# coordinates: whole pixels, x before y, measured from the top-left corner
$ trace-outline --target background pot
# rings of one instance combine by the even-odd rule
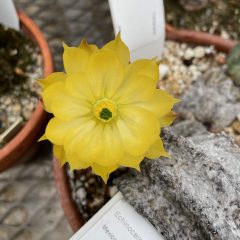
[[[65,215],[73,231],[76,232],[84,223],[84,219],[78,210],[77,206],[72,197],[69,178],[67,174],[67,167],[60,167],[59,162],[55,157],[53,160],[54,172],[54,176],[57,188]],[[227,53],[232,49],[232,48],[237,43],[231,40],[226,40],[218,36],[207,33],[201,32],[192,31],[184,30],[178,30],[168,25],[167,24],[166,31],[166,36],[167,40],[173,40],[179,42],[191,43],[192,44],[209,46],[212,45],[218,50]]]
[[[2,148],[0,150],[0,172],[6,169],[21,159],[21,157],[33,154],[36,149],[37,144],[36,142],[46,125],[47,121],[47,113],[43,110],[43,106],[41,101],[39,101],[31,117],[24,126],[15,136],[15,137]],[[35,23],[22,12],[18,12],[21,25],[21,29],[37,44],[39,48],[43,58],[43,68],[44,76],[46,76],[53,72],[53,66],[52,57],[47,42],[44,37],[42,33]]]

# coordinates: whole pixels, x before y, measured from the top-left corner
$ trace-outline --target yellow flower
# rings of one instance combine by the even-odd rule
[[[51,141],[54,145],[54,154],[60,161],[62,165],[68,162],[71,169],[80,169],[90,167],[106,181],[110,173],[120,166],[124,166],[139,169],[139,165],[144,157],[155,158],[168,155],[164,149],[162,141],[159,136],[161,127],[172,124],[175,115],[171,112],[172,106],[179,101],[163,90],[156,89],[156,84],[159,78],[158,65],[155,60],[137,60],[129,65],[129,50],[119,36],[99,50],[96,45],[89,45],[84,39],[79,47],[69,47],[64,43],[63,61],[66,73],[61,72],[53,73],[45,79],[38,80],[43,88],[42,96],[45,109],[54,115],[48,124],[43,138]]]

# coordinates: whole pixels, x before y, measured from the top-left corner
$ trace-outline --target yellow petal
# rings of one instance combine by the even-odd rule
[[[81,162],[77,156],[76,154],[69,154],[65,152],[63,146],[58,145],[54,145],[53,148],[54,156],[60,161],[60,165],[62,166],[67,162],[68,162],[71,170],[80,169],[85,169],[89,167],[90,166],[89,164],[85,162]]]
[[[139,171],[140,171],[140,164],[143,159],[144,159],[144,155],[140,156],[133,156],[128,154],[127,153],[123,159],[122,158],[121,165],[127,167],[134,168]]]
[[[76,154],[67,154],[66,152],[66,157],[67,161],[69,164],[70,168],[72,171],[75,170],[85,169],[91,166],[90,165],[90,164],[86,162],[82,162]]]
[[[175,119],[176,117],[176,113],[175,113],[171,111],[172,112],[170,112],[164,116],[164,117],[160,119],[160,123],[161,127],[165,127],[171,125]]]
[[[156,141],[149,149],[146,153],[145,156],[151,159],[154,159],[159,157],[162,156],[168,157],[169,155],[165,150],[161,138],[158,138]]]
[[[121,162],[121,161],[124,157],[124,151],[122,147],[122,143],[117,128],[118,127],[113,124],[105,124],[107,125],[103,126],[102,134],[98,140],[95,147],[99,147],[100,153],[100,157],[96,158],[94,162],[97,163],[102,166],[110,166],[115,165]]]
[[[68,131],[67,136],[65,140],[65,147],[69,152],[76,153],[82,162],[94,163],[94,162],[102,166],[111,166],[116,164],[121,161],[124,155],[119,136],[116,133],[112,128],[111,124],[94,124],[94,121],[87,121],[79,124],[79,126]]]
[[[46,88],[55,83],[58,82],[64,81],[66,77],[66,74],[62,72],[56,72],[54,73],[53,73],[49,75],[45,78],[43,79],[39,79],[38,82],[44,91],[45,89],[46,91]]]
[[[173,107],[173,105],[180,101],[181,100],[179,100],[175,98],[165,91],[164,90],[156,89],[156,91],[152,99],[149,101],[142,102],[136,105],[144,108],[153,113],[157,115],[159,119],[160,119],[170,112]]]
[[[59,99],[55,99],[51,106],[52,111],[55,117],[59,118],[59,119],[68,121],[69,120],[75,119],[80,117],[89,116],[91,115],[92,105],[87,102],[82,100],[82,101],[63,94]]]
[[[116,37],[113,41],[111,41],[105,45],[102,49],[114,51],[123,65],[126,66],[129,64],[130,58],[130,53],[128,48],[124,42],[123,42],[121,38],[120,33],[118,33]]]
[[[89,114],[90,114],[92,107],[90,103],[89,103],[85,100],[81,100],[69,95],[65,88],[65,84],[62,80],[62,82],[58,82],[53,84],[44,91],[43,90],[42,96],[44,104],[45,109],[49,112],[53,113],[57,118],[64,120],[70,120],[79,117],[85,116]]]
[[[90,54],[90,53],[87,49],[79,47],[70,47],[63,43],[64,50],[63,57],[63,62],[66,73],[69,74],[81,71],[85,68],[89,58]]]
[[[72,150],[76,149],[75,150],[80,159],[83,161],[90,162],[88,163],[100,162],[102,157],[102,153],[103,145],[98,143],[102,141],[102,128],[97,125],[87,123],[82,125],[82,130],[77,135],[75,133],[74,142],[72,140]],[[80,131],[80,127],[79,130]]]
[[[90,55],[94,52],[98,50],[98,47],[95,45],[88,44],[86,39],[83,39],[80,45],[79,46],[80,49],[83,49],[89,52]]]
[[[94,102],[96,101],[96,99],[90,85],[88,75],[84,72],[77,72],[79,73],[75,73],[68,76],[67,77],[65,84],[67,93],[76,98],[87,101]]]
[[[136,107],[124,107],[119,110],[120,114],[120,118],[117,122],[118,129],[125,151],[134,156],[143,156],[149,147],[149,146],[153,144],[155,140],[159,135],[160,129],[160,124],[158,119],[150,112],[144,109]]]
[[[65,137],[66,137],[70,130],[76,128],[79,124],[79,120],[65,121],[62,120],[55,117],[49,121],[49,122],[46,128],[46,130],[45,134],[47,138],[48,139],[54,144],[59,145],[63,145]]]
[[[41,136],[38,140],[38,142],[42,141],[47,140],[47,138],[45,134]]]
[[[133,76],[122,84],[116,93],[113,97],[114,101],[116,98],[116,101],[120,104],[128,104],[139,103],[151,100],[155,94],[156,91],[155,84],[151,79],[145,76]]]
[[[107,182],[107,181],[111,172],[115,171],[119,166],[117,165],[112,166],[108,167],[104,167],[97,164],[93,164],[95,165],[92,165],[92,169],[94,172],[96,174],[100,176],[101,176],[101,177],[106,184]]]
[[[116,132],[110,124],[103,124],[99,123],[94,126],[87,123],[83,124],[82,123],[82,127],[78,127],[79,130],[72,135],[68,135],[68,141],[66,141],[66,148],[70,151],[75,151],[81,160],[85,162],[96,163],[102,166],[106,166],[106,167],[118,164],[122,159],[124,155],[123,150],[121,146],[121,142],[120,138]]]
[[[63,89],[65,88],[64,81],[62,81],[54,83],[48,87],[45,91],[43,91],[41,95],[43,100],[44,105],[44,109],[49,112],[52,113],[52,104],[54,101],[58,101],[61,94],[63,95],[65,90]]]
[[[77,126],[73,127],[74,128],[69,129],[66,137],[64,140],[64,149],[66,149],[69,153],[70,154],[77,154],[80,160],[86,162],[90,162],[90,159],[84,154],[86,154],[88,150],[87,149],[88,147],[92,142],[93,137],[96,136],[96,123],[93,119],[81,118],[77,120],[79,121],[78,122]]]
[[[141,59],[135,61],[128,66],[126,70],[126,77],[129,78],[137,75],[140,76],[144,76],[149,78],[156,82],[159,80],[159,70],[157,62],[155,60]]]
[[[127,68],[124,76],[124,80],[116,93],[113,97],[123,104],[127,104],[135,102],[140,102],[150,100],[156,93],[156,84],[159,78],[158,73],[159,75],[158,66],[155,60],[149,60],[145,59],[143,60],[138,60],[129,65]]]
[[[59,160],[61,166],[63,166],[67,161],[65,157],[65,154],[63,146],[57,145],[53,145],[53,153],[55,157]]]
[[[115,53],[111,51],[99,50],[91,55],[88,64],[87,71],[89,78],[89,82],[92,90],[96,99],[100,99],[106,97],[111,99],[113,95],[119,87],[123,80],[124,70],[123,66],[118,59]]]

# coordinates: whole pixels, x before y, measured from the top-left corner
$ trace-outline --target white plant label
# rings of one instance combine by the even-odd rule
[[[0,23],[8,27],[13,28],[17,30],[21,29],[20,28],[19,24],[19,20],[14,4],[12,0],[0,0]]]
[[[73,236],[69,240],[165,240],[156,230],[152,225],[134,210],[123,198],[122,194],[118,193],[96,214]]]
[[[150,59],[156,57],[160,60],[163,49],[165,38],[165,21],[163,0],[109,0],[109,2],[112,18],[115,34],[117,34],[120,30],[122,38],[129,48],[131,52],[131,60],[135,60],[141,58],[148,58]]]

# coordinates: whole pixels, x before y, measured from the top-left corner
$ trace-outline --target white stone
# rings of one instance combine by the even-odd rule
[[[118,188],[115,186],[113,186],[109,188],[109,193],[110,197],[112,197],[118,192]]]
[[[185,43],[183,43],[180,45],[183,50],[187,48],[187,44]]]
[[[76,193],[76,195],[79,199],[84,200],[85,199],[87,194],[84,188],[79,188]]]
[[[201,58],[205,56],[205,51],[203,47],[199,46],[195,48],[194,51],[194,57],[197,58]]]
[[[199,71],[203,72],[207,70],[209,66],[206,64],[200,64],[198,67]]]
[[[161,81],[163,79],[168,75],[169,71],[169,66],[165,64],[160,64],[159,67],[159,72]]]
[[[184,58],[187,60],[189,60],[194,57],[194,51],[192,49],[188,48],[185,53]]]
[[[187,67],[183,65],[179,67],[179,71],[182,73],[186,73],[187,71]]]
[[[226,31],[222,30],[221,33],[221,37],[225,39],[229,39],[230,38],[228,33]]]
[[[189,68],[190,71],[193,72],[197,71],[197,67],[195,65],[191,65]]]
[[[205,48],[205,53],[208,54],[215,54],[216,52],[215,48],[212,46]]]
[[[21,111],[21,105],[18,103],[12,106],[12,108],[13,112],[16,113],[20,113]]]
[[[201,73],[198,71],[194,72],[192,74],[192,80],[195,81],[201,76]]]
[[[184,51],[182,50],[178,50],[177,52],[177,56],[181,57],[180,58],[184,57]]]

